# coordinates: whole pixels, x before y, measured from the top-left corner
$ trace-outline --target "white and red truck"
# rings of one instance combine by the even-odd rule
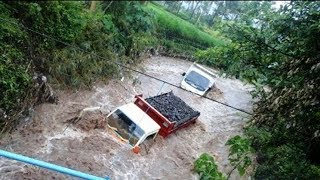
[[[196,119],[200,116],[200,112],[196,111],[189,106],[182,100],[171,92],[169,92],[160,95],[144,99],[143,100],[142,95],[135,95],[136,100],[132,103],[126,104],[117,108],[111,112],[108,116],[108,126],[116,133],[118,137],[127,142],[133,147],[137,147],[145,140],[150,138],[154,138],[158,135],[165,137],[178,130],[196,122]]]

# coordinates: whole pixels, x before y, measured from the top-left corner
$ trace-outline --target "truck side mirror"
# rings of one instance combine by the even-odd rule
[[[187,74],[184,72],[180,75],[185,76]]]

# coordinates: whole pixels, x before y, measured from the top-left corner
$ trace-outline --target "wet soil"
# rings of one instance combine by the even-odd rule
[[[94,129],[106,129],[107,125],[107,120],[104,114],[100,111],[98,112],[87,112],[81,117],[79,117],[76,115],[72,118],[66,121],[68,124],[66,128],[68,128],[70,125],[71,124],[75,126],[75,128],[87,131]]]
[[[225,145],[227,139],[237,134],[241,134],[242,128],[249,115],[192,94],[139,74],[132,74],[131,78],[127,77],[122,81],[115,79],[106,84],[97,83],[92,90],[82,90],[77,92],[67,91],[58,91],[59,104],[42,104],[36,107],[32,118],[24,120],[15,131],[2,137],[0,144],[0,148],[6,150],[32,157],[92,174],[103,177],[108,176],[114,179],[199,179],[198,175],[192,171],[194,161],[201,153],[206,152],[214,156],[220,170],[226,174],[232,169],[228,161],[228,149]],[[141,154],[134,154],[131,150],[131,146],[116,137],[111,129],[105,127],[105,121],[103,117],[116,107],[133,101],[136,94],[143,94],[144,98],[171,91],[196,110],[200,112],[200,116],[195,124],[180,130],[166,138],[158,136],[154,139],[150,139],[141,145]],[[216,81],[217,90],[213,90],[208,95],[215,99],[250,112],[252,108],[252,99],[248,91],[253,88],[238,80],[218,77]],[[149,74],[178,85],[183,78],[181,74],[187,70],[192,63],[187,61],[164,57],[152,57],[144,61],[139,68]],[[0,157],[0,179],[74,179],[74,178],[44,169]],[[93,112],[76,123],[71,124],[66,128],[69,123],[83,108],[101,106],[101,112]],[[236,171],[231,175],[231,179],[241,179]]]

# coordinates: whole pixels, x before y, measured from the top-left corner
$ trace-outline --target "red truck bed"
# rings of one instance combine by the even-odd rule
[[[147,113],[151,118],[159,124],[161,128],[159,132],[161,136],[165,137],[179,129],[187,126],[191,124],[191,123],[195,123],[196,119],[200,116],[200,112],[194,110],[178,97],[171,92],[167,93],[145,99],[142,98],[142,95],[135,96],[136,99],[134,103],[141,109]]]

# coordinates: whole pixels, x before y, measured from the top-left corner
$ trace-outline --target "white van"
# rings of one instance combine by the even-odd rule
[[[188,70],[187,72],[182,74],[184,77],[181,83],[181,87],[187,90],[203,96],[213,88],[215,84],[215,80],[214,80],[217,76],[212,72],[209,70],[198,64],[194,63]]]

